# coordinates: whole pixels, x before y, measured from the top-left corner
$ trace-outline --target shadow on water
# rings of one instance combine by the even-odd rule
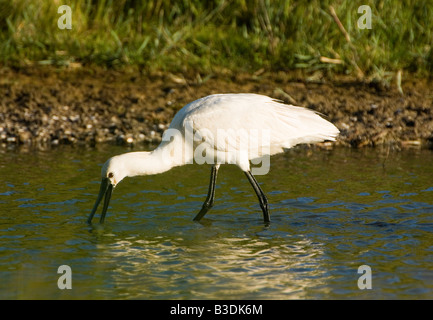
[[[28,298],[127,299],[280,299],[295,298],[326,299],[343,298],[360,299],[405,298],[412,299],[433,298],[433,272],[431,268],[433,247],[433,172],[431,168],[433,153],[428,150],[405,150],[387,155],[379,149],[354,150],[340,149],[325,151],[300,148],[272,157],[270,174],[257,177],[269,199],[272,223],[268,226],[263,225],[261,211],[254,193],[242,172],[233,166],[223,166],[218,177],[215,206],[199,224],[192,221],[206,197],[210,167],[193,165],[176,168],[161,175],[126,179],[115,189],[104,225],[87,225],[86,220],[98,192],[100,166],[109,156],[128,151],[120,147],[108,147],[97,149],[64,148],[43,152],[0,152],[0,299]],[[59,265],[70,265],[72,272],[72,290],[60,290],[56,284],[60,276],[57,272]],[[357,268],[366,264],[372,269],[372,289],[359,290]]]

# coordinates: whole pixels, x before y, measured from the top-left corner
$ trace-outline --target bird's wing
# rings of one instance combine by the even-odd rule
[[[313,111],[308,109],[284,104],[265,96],[253,94],[225,94],[209,96],[206,100],[200,99],[185,115],[183,119],[183,126],[188,125],[193,129],[196,143],[205,143],[219,151],[230,152],[248,149],[249,159],[267,154],[275,154],[300,143],[313,143],[325,140],[334,140],[339,132],[336,127]]]

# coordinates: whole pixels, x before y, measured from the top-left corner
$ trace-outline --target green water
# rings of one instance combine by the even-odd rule
[[[0,151],[0,299],[330,299],[421,299],[433,299],[433,153],[428,150],[399,151],[336,149],[332,151],[311,151],[301,148],[271,158],[271,171],[265,176],[256,176],[269,199],[272,223],[264,227],[258,201],[243,173],[233,166],[221,166],[217,185],[215,206],[199,224],[192,221],[206,196],[210,171],[210,166],[190,165],[173,169],[161,175],[126,179],[115,188],[105,225],[87,225],[86,220],[98,193],[100,180],[100,165],[109,157],[129,150],[119,147],[108,146],[98,149],[60,148],[48,152]],[[358,268],[361,264],[371,267],[372,289],[358,289]],[[61,265],[70,265],[72,289],[59,290],[58,279],[63,275],[56,272]]]

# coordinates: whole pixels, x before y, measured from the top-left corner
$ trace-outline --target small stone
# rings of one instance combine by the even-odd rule
[[[32,135],[29,131],[25,130],[23,131],[21,131],[18,133],[19,137],[19,141],[22,143],[27,143],[31,142]]]

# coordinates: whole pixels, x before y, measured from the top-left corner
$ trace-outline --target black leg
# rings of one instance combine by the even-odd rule
[[[219,164],[217,164],[212,166],[211,173],[209,188],[208,194],[206,199],[204,203],[203,204],[202,208],[199,213],[195,216],[194,221],[200,221],[201,219],[213,205],[214,204],[215,192],[215,188],[218,170],[219,168]]]
[[[268,205],[268,201],[266,196],[260,187],[258,183],[250,171],[245,171],[245,173],[257,196],[261,207],[263,212],[264,222],[269,224],[270,220]]]

